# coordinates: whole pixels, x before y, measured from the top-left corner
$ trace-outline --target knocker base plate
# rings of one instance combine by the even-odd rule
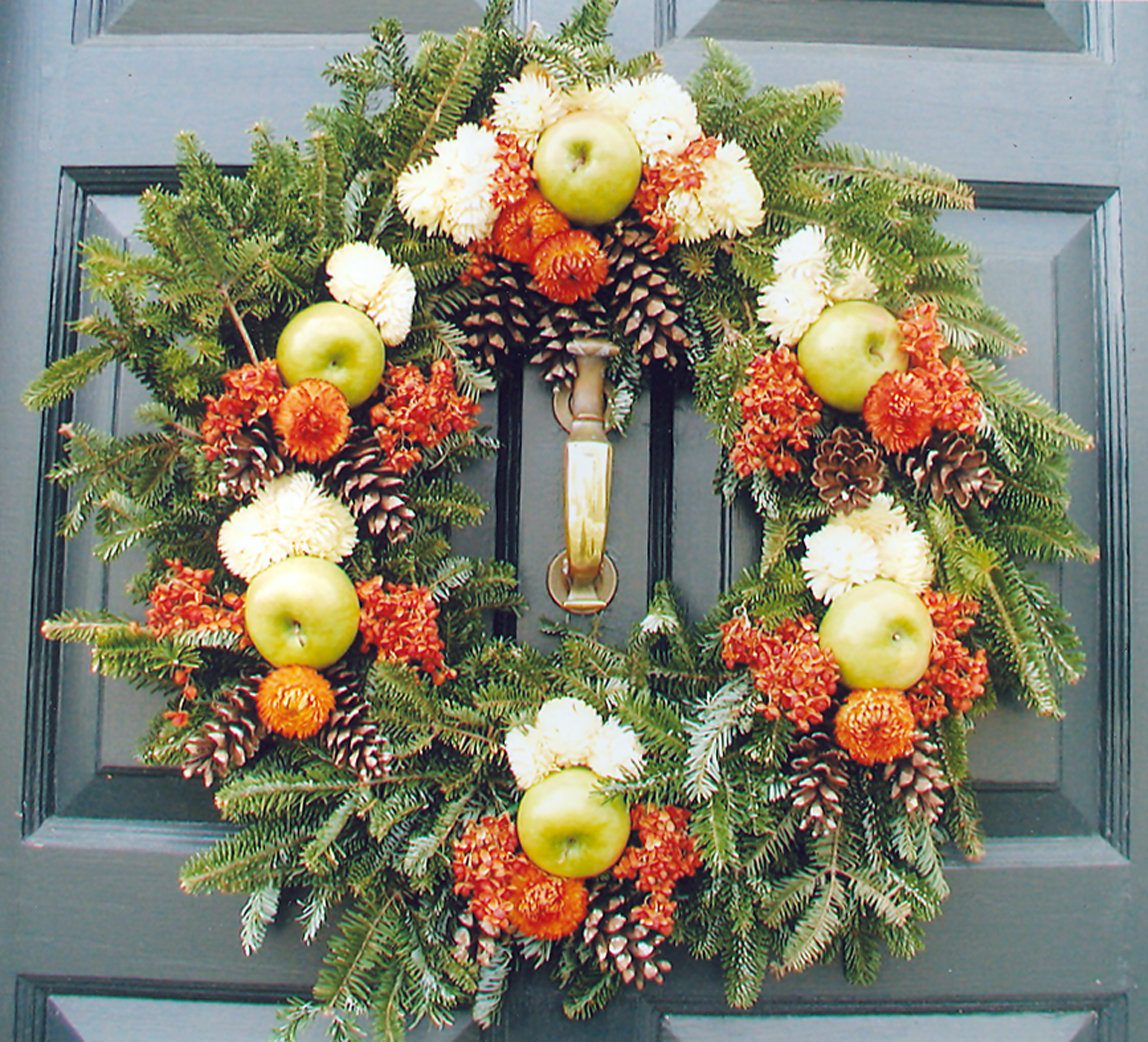
[[[548,591],[554,602],[566,612],[585,615],[597,613],[607,607],[617,592],[618,582],[618,573],[616,565],[608,555],[603,556],[600,571],[594,585],[597,601],[590,601],[573,604],[568,603],[571,590],[571,586],[567,573],[567,551],[561,551],[551,561],[547,571],[547,585]]]

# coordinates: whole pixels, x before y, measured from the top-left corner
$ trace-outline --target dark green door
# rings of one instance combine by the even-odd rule
[[[701,36],[717,36],[753,66],[761,83],[840,79],[849,91],[841,137],[943,167],[976,184],[982,209],[947,225],[982,250],[987,295],[1019,324],[1031,344],[1016,373],[1098,432],[1098,448],[1075,469],[1076,516],[1104,547],[1100,568],[1067,570],[1059,582],[1089,647],[1092,670],[1067,696],[1064,724],[1037,721],[1006,705],[976,735],[977,768],[993,838],[983,864],[952,866],[953,895],[917,961],[887,966],[877,987],[857,990],[828,968],[769,985],[752,1013],[726,1018],[716,971],[681,958],[666,987],[620,1005],[590,1025],[566,1026],[546,985],[529,980],[516,990],[493,1037],[513,1042],[542,1038],[770,1042],[783,1039],[1122,1040],[1148,1038],[1144,845],[1148,776],[1132,769],[1148,752],[1135,693],[1145,607],[1136,593],[1135,533],[1148,531],[1137,461],[1148,457],[1148,427],[1136,393],[1148,382],[1148,363],[1136,347],[1148,337],[1148,146],[1148,5],[1129,2],[930,2],[913,0],[622,0],[614,30],[619,51],[661,47],[670,72],[683,79],[699,62]],[[319,73],[328,57],[360,45],[353,34],[384,13],[403,17],[409,29],[451,29],[480,17],[476,4],[440,0],[414,5],[368,0],[5,0],[0,5],[0,339],[4,370],[0,542],[5,575],[0,742],[0,1039],[106,1042],[265,1038],[276,999],[309,986],[322,951],[301,946],[296,923],[282,923],[256,958],[240,954],[237,900],[182,897],[176,884],[178,864],[213,835],[211,804],[189,784],[133,766],[132,747],[152,709],[148,697],[96,681],[81,655],[59,655],[36,637],[37,620],[59,606],[115,600],[131,562],[105,577],[77,543],[64,550],[50,533],[61,506],[39,480],[56,447],[55,424],[22,411],[17,394],[47,360],[73,347],[66,323],[81,311],[75,248],[87,234],[130,238],[138,190],[169,175],[176,131],[194,128],[223,164],[246,161],[246,129],[262,120],[279,133],[302,134],[302,113],[325,94]],[[716,451],[682,396],[660,383],[643,401],[630,435],[618,448],[610,549],[623,580],[605,627],[617,637],[641,614],[650,581],[671,576],[696,612],[752,557],[754,534],[736,508],[725,512],[710,490]],[[544,566],[562,543],[557,476],[561,440],[545,388],[531,375],[498,403],[506,445],[499,515],[475,538],[518,559],[531,609],[518,632],[531,639],[548,613]],[[130,422],[131,390],[111,378],[77,404],[78,415],[101,423]],[[553,28],[571,4],[566,0],[523,0],[519,15]],[[465,1020],[438,1038],[475,1037]]]

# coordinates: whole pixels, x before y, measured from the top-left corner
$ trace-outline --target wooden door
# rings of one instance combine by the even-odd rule
[[[887,964],[876,987],[853,988],[831,967],[769,985],[750,1013],[728,1016],[716,969],[680,957],[666,987],[622,1002],[591,1024],[566,1024],[545,981],[522,979],[492,1038],[771,1042],[779,1039],[1132,1040],[1148,1036],[1144,895],[1145,777],[1132,772],[1146,742],[1133,696],[1143,620],[1133,541],[1145,506],[1134,499],[1148,429],[1136,398],[1148,375],[1138,344],[1148,333],[1148,145],[1148,5],[1128,2],[931,2],[915,0],[621,0],[613,41],[621,53],[659,46],[671,73],[683,79],[700,63],[700,37],[715,36],[753,66],[760,83],[844,82],[847,112],[836,136],[940,166],[976,184],[980,212],[947,219],[947,229],[982,250],[987,293],[1024,331],[1031,350],[1011,368],[1097,433],[1098,449],[1075,466],[1075,516],[1103,546],[1100,568],[1068,568],[1058,580],[1088,647],[1091,671],[1065,698],[1065,723],[1038,722],[1009,704],[979,727],[974,750],[992,839],[983,864],[951,866],[952,896],[916,961]],[[4,364],[0,542],[8,583],[4,604],[0,864],[0,1027],[20,1042],[263,1039],[278,999],[308,987],[322,952],[300,946],[296,923],[279,923],[259,956],[245,960],[238,945],[238,900],[184,897],[176,884],[179,863],[218,832],[209,802],[189,784],[133,766],[132,747],[153,707],[147,697],[98,682],[83,660],[39,641],[37,620],[61,606],[115,601],[124,576],[96,570],[81,542],[64,548],[50,533],[63,505],[39,477],[56,450],[59,414],[44,421],[22,410],[17,394],[46,361],[74,347],[67,323],[81,312],[76,244],[90,234],[130,239],[136,193],[170,175],[175,133],[193,128],[222,164],[247,160],[246,129],[260,120],[281,134],[302,134],[302,113],[327,93],[319,74],[328,57],[360,45],[355,33],[381,14],[401,16],[410,30],[452,30],[481,16],[473,2],[248,0],[9,0],[0,6],[0,348]],[[749,512],[723,508],[710,489],[716,450],[683,394],[663,380],[643,400],[629,436],[618,445],[610,547],[623,581],[604,628],[619,638],[641,614],[650,583],[669,576],[698,613],[755,553]],[[498,472],[479,474],[499,508],[472,548],[516,558],[531,607],[518,636],[536,640],[540,617],[556,614],[545,593],[544,567],[561,543],[557,460],[563,435],[551,417],[548,391],[529,373],[488,405],[506,444]],[[131,392],[112,376],[77,404],[78,415],[100,423],[130,422]],[[525,0],[520,16],[555,28],[570,0]],[[435,1038],[478,1037],[465,1020]]]

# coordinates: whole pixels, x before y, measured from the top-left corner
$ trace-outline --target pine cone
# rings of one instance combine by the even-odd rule
[[[212,714],[197,733],[188,738],[184,747],[185,758],[182,767],[183,776],[189,779],[196,775],[202,775],[205,786],[210,787],[218,779],[224,778],[232,769],[241,767],[255,755],[267,731],[257,713],[255,694],[261,677],[245,677],[211,706]]]
[[[873,496],[880,492],[884,485],[885,467],[878,451],[860,430],[846,426],[839,426],[821,442],[813,462],[812,482],[817,489],[820,497],[833,511],[848,514],[855,509],[868,506]]]
[[[647,982],[662,983],[671,966],[668,960],[656,957],[658,950],[668,939],[662,934],[652,930],[632,917],[634,901],[613,887],[608,887],[591,894],[582,929],[584,942],[595,954],[600,968],[604,971],[612,966],[627,984],[633,983],[640,991]]]
[[[562,304],[542,298],[543,306],[539,313],[531,363],[543,366],[545,380],[571,381],[577,372],[575,358],[566,350],[573,340],[599,336],[609,327],[606,312],[601,303],[594,297],[575,306]]]
[[[466,344],[473,357],[482,359],[488,366],[493,366],[499,356],[529,351],[535,339],[538,315],[548,307],[549,303],[532,284],[532,278],[528,268],[499,257],[490,257],[491,269],[480,279],[475,281],[476,293],[465,304],[459,323],[466,335]]]
[[[381,777],[389,772],[392,758],[387,738],[381,733],[378,723],[371,718],[371,707],[361,694],[358,678],[349,673],[339,671],[326,675],[334,690],[335,705],[327,721],[317,734],[316,739],[332,756],[335,763],[355,772],[362,781],[368,783]]]
[[[495,957],[498,947],[497,934],[490,934],[484,924],[477,921],[469,908],[464,908],[457,918],[457,925],[453,935],[453,956],[459,963],[472,963],[481,966],[489,965]]]
[[[790,793],[794,807],[803,814],[799,827],[817,837],[833,831],[839,826],[843,811],[842,796],[848,785],[847,755],[825,733],[815,732],[804,737],[792,747],[794,756],[790,764]]]
[[[269,417],[264,417],[255,423],[235,433],[229,438],[226,452],[221,455],[222,466],[217,485],[220,495],[238,499],[248,496],[285,471],[287,463],[279,450],[277,438]]]
[[[930,822],[935,822],[940,818],[944,804],[942,793],[952,788],[937,761],[938,747],[922,732],[915,740],[913,751],[910,755],[887,764],[884,769],[884,780],[892,782],[891,797],[902,802],[909,816],[922,815]]]
[[[414,514],[402,493],[404,485],[402,476],[387,469],[383,450],[370,427],[365,424],[355,424],[344,447],[322,466],[321,479],[328,489],[345,503],[356,518],[364,522],[369,533],[376,537],[385,535],[391,543],[401,542],[409,535]]]
[[[682,293],[675,283],[665,255],[654,245],[656,236],[653,230],[641,222],[620,219],[603,237],[602,246],[610,265],[609,277],[599,294],[616,327],[634,346],[643,364],[661,360],[673,367],[691,343],[682,322],[686,307]]]
[[[919,491],[927,485],[936,501],[940,501],[948,495],[964,510],[975,498],[982,508],[987,508],[1003,485],[989,465],[986,451],[977,448],[969,438],[957,432],[946,432],[933,438],[922,448],[901,457],[900,464],[905,473],[912,479]]]

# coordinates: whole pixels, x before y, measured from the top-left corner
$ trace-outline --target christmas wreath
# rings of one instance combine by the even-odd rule
[[[350,1038],[364,1013],[388,1040],[422,1016],[440,1022],[464,1002],[489,1023],[515,966],[549,967],[573,1016],[591,1015],[621,988],[663,980],[669,941],[723,965],[729,1003],[751,1005],[767,979],[841,956],[850,979],[872,981],[883,949],[908,958],[946,895],[942,844],[976,858],[983,847],[965,753],[970,721],[1007,689],[1047,716],[1058,714],[1057,687],[1081,671],[1079,643],[1061,606],[1024,562],[1094,558],[1094,546],[1066,515],[1067,450],[1091,445],[1087,433],[1005,375],[994,360],[1020,348],[1016,331],[982,300],[967,249],[935,230],[937,210],[972,206],[970,190],[943,173],[823,140],[842,104],[837,84],[753,91],[746,68],[715,46],[685,88],[661,72],[655,54],[620,62],[603,43],[612,3],[590,0],[553,36],[512,27],[509,0],[493,0],[480,27],[423,38],[412,57],[399,23],[380,22],[367,49],[335,60],[327,71],[342,100],[312,113],[314,133],[303,145],[256,131],[251,165],[241,177],[222,172],[192,138],[180,139],[179,187],[143,193],[140,253],[90,238],[82,262],[95,309],[75,324],[81,343],[28,388],[31,407],[60,407],[100,369],[117,362],[151,392],[138,429],[116,436],[64,418],[53,479],[73,490],[62,533],[93,526],[103,560],[140,545],[148,563],[131,585],[143,618],[69,609],[43,624],[45,637],[90,645],[96,670],[155,690],[161,700],[142,757],[205,783],[232,832],[184,866],[183,889],[248,893],[240,937],[250,951],[289,901],[309,942],[332,920],[328,957],[311,996],[283,1012],[282,1038],[322,1014],[333,1038]],[[724,496],[749,496],[762,526],[761,557],[701,620],[687,620],[664,585],[623,648],[562,626],[550,651],[491,635],[488,616],[520,607],[512,566],[452,552],[451,529],[477,521],[485,506],[458,475],[497,445],[479,426],[479,398],[506,365],[534,362],[555,382],[573,373],[569,343],[590,336],[613,341],[611,423],[620,429],[652,368],[677,372],[724,449],[716,483]]]

